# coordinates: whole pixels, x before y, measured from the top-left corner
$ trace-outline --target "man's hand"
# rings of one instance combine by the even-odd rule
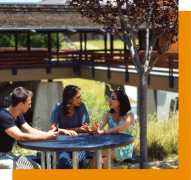
[[[50,130],[48,131],[54,132],[58,132],[58,128],[56,127],[54,127]]]
[[[45,133],[45,139],[47,140],[51,139],[49,140],[55,139],[58,135],[60,133],[56,132],[53,132],[56,130],[51,130]]]

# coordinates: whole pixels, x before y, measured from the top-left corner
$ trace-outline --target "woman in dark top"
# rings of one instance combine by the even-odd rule
[[[53,110],[52,115],[50,120],[51,124],[51,129],[53,129],[58,126],[58,132],[61,134],[66,134],[72,136],[76,136],[78,132],[79,133],[88,133],[90,134],[94,132],[89,132],[92,130],[86,130],[88,129],[84,127],[90,122],[88,113],[84,103],[80,101],[82,101],[81,94],[81,89],[78,87],[73,85],[70,85],[66,86],[63,92],[63,101],[56,104]],[[59,160],[58,170],[59,169],[66,169],[70,168],[71,164],[72,154],[71,152],[57,152],[57,156]],[[80,151],[78,154],[79,158],[79,168],[82,168],[83,163],[86,157],[88,152],[84,151]]]

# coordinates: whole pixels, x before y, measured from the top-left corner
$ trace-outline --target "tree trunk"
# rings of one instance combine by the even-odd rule
[[[140,163],[140,168],[143,169],[147,169],[147,160],[148,162],[147,153],[147,89],[148,77],[145,76],[144,73],[140,73],[139,76],[140,76],[139,93],[139,109],[140,115],[139,113],[140,123],[140,155],[146,157],[146,162],[142,163]]]

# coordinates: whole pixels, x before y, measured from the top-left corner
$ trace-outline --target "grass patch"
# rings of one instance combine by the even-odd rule
[[[154,117],[149,119],[147,123],[147,144],[148,150],[147,148],[148,154],[148,161],[154,161],[158,160],[159,161],[167,159],[170,159],[178,156],[178,119],[177,115],[173,117],[169,120],[168,118],[164,120],[160,120],[156,122],[154,121],[156,121]],[[140,151],[140,128],[138,123],[133,132],[133,135],[135,139],[134,144],[134,153],[138,155]]]
[[[99,49],[105,49],[105,47],[104,40],[91,40],[87,41],[87,48],[88,50]],[[114,40],[114,49],[124,49],[124,43],[122,41],[118,40]],[[73,44],[77,47],[75,48],[80,49],[80,42],[73,42]],[[110,41],[107,41],[107,46],[109,49],[110,45]],[[84,41],[82,44],[83,48],[85,45]]]
[[[105,49],[105,45],[104,40],[88,40],[86,43],[87,46],[87,50],[94,50],[101,49],[101,50]],[[124,47],[124,42],[120,41],[122,40],[115,39],[113,42],[114,49],[122,49],[123,51]],[[66,44],[71,47],[74,46],[75,46],[76,49],[80,49],[80,41],[74,41],[76,42],[71,42]],[[107,48],[110,49],[110,41],[107,41]],[[65,42],[63,42],[62,47],[63,48],[65,48],[66,47]],[[85,47],[85,42],[82,42],[82,47]],[[136,42],[138,45],[138,40]],[[128,50],[128,47],[127,48]]]
[[[20,154],[24,156],[29,155],[36,155],[37,151],[33,150],[30,150],[22,148],[15,144],[14,145],[12,151],[12,152],[16,154]]]

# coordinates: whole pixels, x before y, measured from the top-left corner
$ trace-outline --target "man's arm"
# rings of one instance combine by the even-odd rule
[[[44,132],[40,130],[33,128],[26,122],[21,126],[21,131],[26,132],[24,133],[34,134],[38,135],[46,133],[47,132]]]
[[[16,126],[14,126],[5,130],[6,133],[13,138],[18,141],[36,141],[40,140],[55,139],[57,137],[58,133],[59,132],[54,132],[52,131],[46,132],[39,134],[34,134],[24,133]]]

